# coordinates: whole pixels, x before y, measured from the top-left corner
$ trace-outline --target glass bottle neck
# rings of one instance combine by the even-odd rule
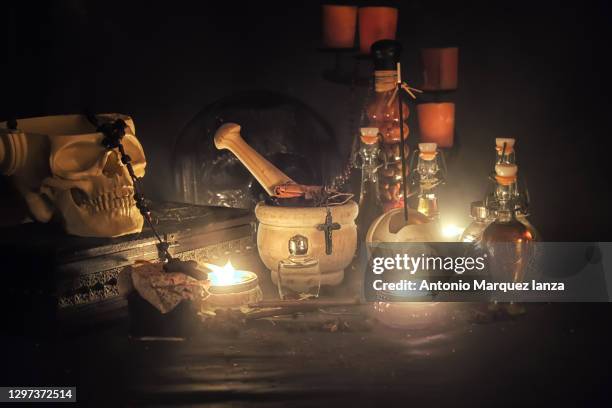
[[[440,183],[440,168],[436,159],[430,160],[426,160],[420,157],[419,158],[417,164],[416,171],[419,177],[419,184],[422,191],[431,189]]]
[[[497,205],[496,212],[496,221],[502,223],[509,223],[515,219],[515,212],[517,201],[517,186],[516,182],[508,184],[503,184],[498,182],[496,187],[495,196]]]
[[[495,160],[495,164],[516,164],[516,155],[514,151],[506,152],[506,154],[502,156],[502,153],[500,149],[496,149]]]
[[[393,70],[374,70],[374,88],[375,92],[379,93],[388,92],[394,92],[397,87],[397,71]]]
[[[495,198],[497,202],[498,207],[498,211],[504,211],[502,210],[513,211],[516,206],[518,202],[518,189],[517,184],[518,183],[514,182],[506,185],[505,184],[497,183],[495,193]]]
[[[380,166],[380,161],[379,157],[380,149],[378,144],[366,144],[362,143],[360,150],[361,165],[362,171],[362,180],[366,180],[377,181],[378,178],[377,173]]]
[[[379,157],[380,149],[378,144],[368,144],[362,143],[360,151],[362,175],[361,178],[360,199],[359,201],[360,205],[365,205],[365,201],[381,206],[380,201],[378,179],[378,170],[380,166],[380,161]]]

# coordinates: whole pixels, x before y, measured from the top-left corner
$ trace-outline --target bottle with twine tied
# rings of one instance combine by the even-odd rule
[[[365,102],[361,120],[361,127],[378,128],[381,135],[381,148],[384,164],[380,171],[380,193],[385,211],[403,206],[404,196],[401,183],[404,177],[402,173],[402,145],[404,145],[403,152],[404,159],[408,158],[409,152],[407,147],[402,141],[402,132],[405,139],[410,134],[407,122],[410,111],[398,84],[401,84],[401,88],[411,96],[415,98],[414,92],[421,92],[402,83],[398,67],[402,48],[399,42],[392,40],[382,40],[372,44],[372,55],[374,66],[373,86]]]

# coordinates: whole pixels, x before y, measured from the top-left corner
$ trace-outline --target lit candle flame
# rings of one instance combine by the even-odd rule
[[[229,260],[224,266],[220,266],[208,263],[203,264],[212,271],[207,275],[213,286],[221,286],[230,285],[244,281],[244,272],[235,269]]]
[[[453,224],[447,224],[449,225],[445,225],[442,229],[442,233],[445,237],[450,238],[455,238],[459,236],[464,230],[464,229]]]

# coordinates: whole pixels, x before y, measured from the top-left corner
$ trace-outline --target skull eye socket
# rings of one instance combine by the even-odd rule
[[[132,135],[127,134],[123,139],[122,143],[126,153],[131,158],[133,167],[135,172],[138,177],[142,177],[144,174],[144,168],[146,164],[146,161],[143,149],[139,141]]]
[[[104,155],[105,149],[103,146],[88,142],[77,142],[65,147],[54,155],[53,160],[53,170],[60,175],[68,175],[72,173],[80,173],[88,171],[99,164]]]

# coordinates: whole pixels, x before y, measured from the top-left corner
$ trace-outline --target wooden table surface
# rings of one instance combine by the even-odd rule
[[[244,324],[207,328],[202,326],[193,337],[178,341],[137,341],[129,337],[129,322],[126,315],[106,324],[93,324],[76,332],[60,329],[43,337],[3,336],[3,385],[77,385],[77,400],[94,406],[241,405],[317,406],[337,405],[345,406],[464,406],[513,406],[536,402],[569,403],[579,406],[593,406],[594,402],[609,397],[611,351],[610,320],[611,304],[528,304],[524,315],[512,318],[480,313],[486,305],[452,303],[442,305],[448,311],[444,318],[410,328],[392,329],[373,318],[371,303],[350,308],[328,309],[297,316],[250,321]],[[348,283],[321,296],[346,297],[353,290]],[[263,290],[268,298],[274,297],[274,289],[261,273]]]
[[[488,405],[496,401],[511,405],[528,401],[571,402],[583,407],[602,397],[610,398],[605,388],[610,382],[610,339],[606,325],[610,324],[610,306],[605,304],[531,305],[524,316],[516,319],[476,323],[461,306],[450,324],[411,330],[394,330],[368,319],[367,306],[342,316],[317,313],[301,317],[255,321],[237,330],[206,332],[185,341],[163,342],[129,340],[127,320],[122,320],[106,327],[97,327],[86,333],[43,340],[18,337],[4,338],[3,383],[9,385],[76,385],[79,401],[107,406],[160,405],[174,404],[188,406],[206,403],[259,405],[265,403],[296,406],[338,403],[354,405],[411,405]],[[332,329],[334,321],[341,322],[337,331]]]

